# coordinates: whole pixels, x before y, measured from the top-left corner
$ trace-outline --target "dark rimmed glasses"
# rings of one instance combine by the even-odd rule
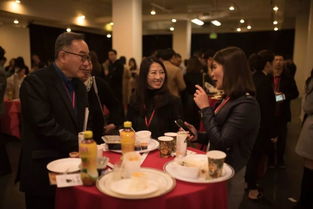
[[[63,50],[64,52],[70,54],[74,55],[79,56],[81,57],[81,61],[83,62],[88,61],[89,63],[90,59],[90,56],[89,55],[74,53],[69,51]]]

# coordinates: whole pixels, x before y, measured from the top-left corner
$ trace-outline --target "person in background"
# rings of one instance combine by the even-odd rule
[[[289,59],[285,61],[284,60],[283,68],[284,68],[283,72],[287,74],[287,76],[289,76],[293,78],[294,78],[297,70],[297,68],[294,62],[290,59]]]
[[[297,86],[294,78],[284,73],[283,64],[284,59],[282,55],[275,55],[274,59],[273,68],[273,81],[274,91],[275,95],[280,95],[283,99],[282,101],[276,102],[275,115],[275,124],[276,122],[278,136],[277,143],[273,144],[274,148],[272,150],[274,151],[270,154],[269,165],[272,168],[277,166],[282,169],[286,168],[284,157],[285,149],[286,145],[287,129],[287,125],[291,120],[291,115],[290,104],[291,100],[297,98],[299,94]]]
[[[163,63],[156,59],[151,57],[148,57],[143,60],[141,64],[136,94],[132,98],[128,108],[127,119],[133,123],[133,127],[136,131],[145,130],[150,130],[152,133],[152,138],[157,139],[157,137],[162,136],[166,132],[175,132],[179,130],[174,121],[182,117],[182,106],[179,98],[170,93],[167,87],[167,73]]]
[[[119,101],[121,104],[123,101],[123,81],[124,67],[122,63],[117,59],[117,51],[113,49],[110,49],[108,53],[109,62],[108,69],[109,71],[107,76],[106,77],[107,80],[115,96]]]
[[[123,81],[122,85],[123,89],[123,100],[122,102],[125,113],[127,112],[127,106],[129,103],[130,95],[129,82],[131,77],[131,73],[129,68],[127,64],[126,65],[127,61],[125,56],[121,56],[119,59],[120,64],[124,65],[123,66]]]
[[[39,56],[40,55],[34,54],[33,54],[31,58],[31,72],[33,72],[44,67],[45,67],[45,63],[42,62]]]
[[[313,68],[311,74],[305,83],[305,96],[303,105],[304,117],[302,124],[302,128],[298,140],[295,150],[298,155],[304,158],[304,165],[301,186],[300,198],[297,204],[297,208],[302,209],[313,209],[313,200],[312,196],[313,192],[313,137],[313,131],[312,127],[313,121]]]
[[[93,67],[91,73],[92,75],[97,77],[104,78],[104,71],[103,67],[100,63],[98,59],[98,57],[95,51],[90,51],[89,55],[91,59],[91,62]]]
[[[129,99],[130,101],[130,97],[134,94],[135,94],[136,88],[138,77],[139,72],[136,61],[134,58],[130,58],[128,63],[128,67],[130,71],[131,75],[129,82],[129,95],[130,95]],[[128,102],[129,104],[129,101]]]
[[[28,68],[24,63],[24,61],[22,57],[18,57],[15,61],[15,72],[14,74],[7,78],[7,85],[5,97],[8,99],[19,99],[20,95],[20,88],[22,83],[24,79],[28,73]]]
[[[256,69],[253,75],[253,80],[255,85],[256,91],[256,98],[260,107],[261,119],[260,124],[260,128],[247,166],[245,178],[247,184],[248,194],[248,198],[252,200],[257,200],[263,198],[263,193],[261,188],[257,184],[258,177],[261,173],[258,173],[260,167],[264,166],[265,159],[268,155],[270,149],[272,145],[272,143],[276,143],[277,139],[277,135],[274,121],[275,111],[275,105],[276,105],[272,82],[270,76],[273,72],[273,67],[274,53],[268,50],[262,50],[256,54],[254,59],[252,63],[250,63],[250,68]]]
[[[57,37],[55,44],[55,61],[51,66],[39,70],[32,73],[25,78],[20,91],[22,126],[22,132],[21,136],[22,148],[19,166],[20,173],[18,177],[20,181],[20,190],[25,193],[25,201],[27,209],[54,209],[55,195],[56,186],[50,185],[48,175],[47,164],[54,160],[68,157],[70,152],[78,151],[78,133],[82,131],[85,113],[85,109],[88,105],[88,100],[85,86],[79,79],[82,75],[83,71],[89,66],[90,59],[88,46],[82,34],[70,32],[64,32]]]
[[[200,123],[200,119],[199,109],[197,105],[195,103],[193,99],[196,89],[195,85],[203,86],[202,79],[202,67],[201,63],[197,57],[193,56],[188,60],[187,67],[187,71],[185,75],[184,76],[184,80],[186,84],[186,88],[183,93],[182,97],[182,101],[184,110],[184,117],[187,122],[193,124],[196,128],[198,131]]]
[[[93,138],[97,144],[103,144],[102,136],[106,134],[118,133],[117,128],[122,124],[124,117],[122,111],[121,105],[115,97],[111,89],[105,80],[101,78],[96,76],[92,76],[93,69],[93,63],[91,58],[90,65],[83,70],[83,75],[80,79],[85,84],[88,95],[89,112],[88,129],[93,130]],[[109,111],[109,116],[106,115],[105,110]]]
[[[5,73],[6,77],[9,77],[14,74],[15,64],[15,60],[14,58],[10,59],[9,64],[9,65],[5,67]]]
[[[229,181],[228,194],[229,200],[228,204],[229,208],[238,209],[244,192],[244,179],[245,169],[249,159],[258,133],[260,121],[260,112],[258,104],[255,98],[255,89],[245,53],[240,48],[234,47],[230,47],[217,51],[213,58],[212,71],[212,77],[216,82],[217,89],[224,91],[223,99],[210,108],[208,97],[203,88],[197,85],[197,89],[194,95],[194,100],[200,110],[206,133],[204,134],[198,133],[194,126],[186,122],[184,123],[194,132],[194,137],[190,137],[190,140],[194,141],[196,140],[209,142],[208,146],[210,150],[221,150],[227,154],[226,163],[230,164],[235,169],[235,176]]]
[[[170,92],[172,94],[177,97],[180,97],[181,92],[186,88],[186,86],[183,77],[183,73],[181,69],[170,62],[175,53],[173,49],[167,48],[169,49],[164,49],[159,51],[158,54],[165,67],[167,72],[168,80],[167,85]]]

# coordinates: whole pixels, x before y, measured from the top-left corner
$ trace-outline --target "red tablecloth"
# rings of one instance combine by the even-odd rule
[[[5,112],[0,118],[0,129],[1,133],[3,133],[20,138],[20,115],[21,111],[20,106],[20,101],[18,100],[6,100],[4,101],[5,107]]]
[[[227,183],[223,182],[208,184],[197,184],[185,182],[177,180],[176,183],[176,187],[170,192],[164,195],[150,199],[138,200],[127,200],[111,197],[98,191],[95,186],[89,187],[82,186],[66,188],[58,188],[56,192],[56,209],[133,209],[211,209],[227,209]],[[155,151],[150,153],[142,165],[142,167],[150,167],[162,170],[165,163],[173,159],[173,158],[164,159],[159,157],[159,151]],[[111,152],[107,152],[104,154],[110,158],[110,162],[114,163],[118,161],[121,155]],[[200,151],[194,149],[192,150],[200,153]]]

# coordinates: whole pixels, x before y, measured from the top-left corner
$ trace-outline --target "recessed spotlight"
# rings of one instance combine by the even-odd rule
[[[277,25],[278,23],[277,19],[276,21],[275,19],[273,22],[274,25]]]
[[[211,21],[212,24],[216,26],[221,26],[221,22],[218,21],[218,20],[215,20]]]
[[[19,24],[19,20],[16,19],[12,22],[15,24]]]
[[[170,31],[174,31],[174,27],[170,27]]]
[[[171,22],[176,23],[177,21],[177,20],[173,18],[171,21]]]
[[[115,24],[112,22],[108,23],[112,26]]]
[[[150,11],[151,16],[152,15],[156,15],[156,11],[154,9]]]
[[[190,21],[197,25],[201,26],[205,23],[203,21],[197,18],[195,18]]]
[[[240,23],[245,23],[245,20],[244,19],[240,19]]]
[[[241,31],[241,28],[237,28],[236,31],[239,32]]]
[[[22,2],[19,0],[17,0],[14,2],[20,4]]]
[[[252,28],[251,24],[250,26],[249,24],[247,27],[248,30],[251,30]]]
[[[235,7],[234,6],[230,6],[229,9],[230,11],[234,11],[235,9]]]
[[[66,28],[67,33],[68,32],[71,32],[71,28]]]
[[[279,9],[278,6],[274,6],[273,9],[276,13]]]
[[[85,19],[87,18],[83,15],[79,15],[76,20],[76,23],[79,25],[85,25],[86,24]]]
[[[111,38],[113,36],[111,34],[107,34],[106,36],[107,38]]]
[[[274,27],[274,31],[278,31],[278,27]]]

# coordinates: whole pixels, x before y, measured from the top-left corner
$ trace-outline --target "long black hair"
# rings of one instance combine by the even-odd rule
[[[137,85],[137,89],[135,97],[133,103],[135,103],[136,108],[138,108],[141,114],[145,114],[147,108],[151,107],[152,106],[157,109],[166,99],[166,97],[169,93],[167,86],[167,73],[165,67],[162,62],[153,57],[148,57],[143,60],[140,66],[140,71]],[[149,89],[149,86],[147,80],[148,75],[150,68],[153,63],[156,63],[160,65],[163,69],[165,73],[165,77],[164,82],[161,88],[153,90]]]

